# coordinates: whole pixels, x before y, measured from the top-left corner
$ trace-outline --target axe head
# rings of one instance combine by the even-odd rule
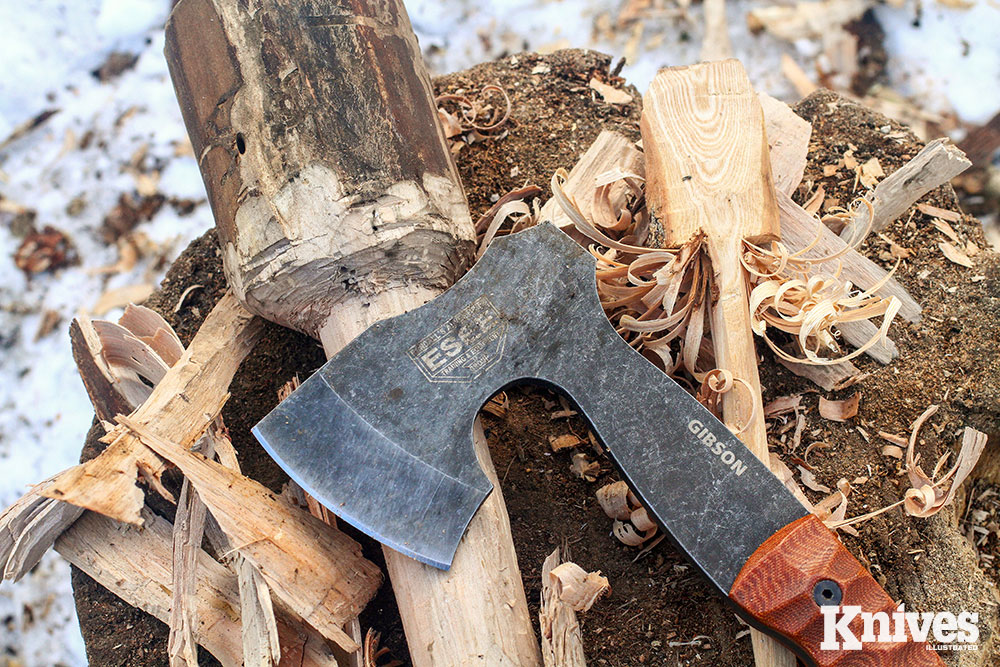
[[[470,432],[478,409],[497,391],[516,382],[540,381],[560,390],[575,402],[645,508],[722,592],[728,592],[743,564],[767,538],[805,513],[798,501],[707,409],[622,340],[604,315],[596,287],[594,257],[550,224],[543,224],[495,241],[474,268],[444,294],[422,307],[372,326],[337,355],[255,427],[255,433],[275,460],[305,489],[339,517],[391,547],[433,566],[448,568],[467,525],[492,487],[476,459]]]
[[[570,338],[597,325],[609,330],[595,288],[595,261],[587,252],[551,225],[545,224],[495,241],[481,260],[452,288],[423,307],[373,325],[329,361],[252,429],[259,441],[290,477],[340,518],[392,548],[430,565],[447,569],[467,525],[493,486],[478,464],[470,432],[478,410],[494,393],[517,380],[551,378],[552,352],[568,345]]]

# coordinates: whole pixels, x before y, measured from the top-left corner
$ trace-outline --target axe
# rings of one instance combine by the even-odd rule
[[[320,339],[329,357],[372,323],[421,305],[448,287],[473,260],[475,233],[459,177],[439,126],[429,79],[401,0],[303,0],[295,3],[272,0],[182,0],[173,8],[166,30],[166,54],[177,95],[215,217],[226,276],[235,293],[251,311]],[[501,494],[493,493],[472,522],[463,551],[449,572],[439,571],[386,548],[386,562],[414,665],[486,664],[533,667],[541,664]],[[474,441],[486,474],[495,476],[482,430],[479,426]]]
[[[496,240],[478,263],[448,291],[421,308],[375,324],[340,351],[254,428],[254,434],[284,470],[339,517],[399,552],[439,568],[447,568],[466,546],[460,543],[465,529],[495,485],[482,471],[471,443],[473,420],[483,404],[500,389],[524,382],[538,382],[557,388],[575,402],[640,502],[681,550],[748,623],[780,639],[812,665],[943,666],[926,644],[900,634],[899,641],[868,643],[859,651],[824,650],[824,606],[851,606],[891,615],[896,605],[858,561],[713,414],[619,337],[603,313],[595,284],[595,258],[551,224],[545,223]],[[857,637],[863,633],[860,615],[848,625]],[[636,400],[619,401],[626,392]]]

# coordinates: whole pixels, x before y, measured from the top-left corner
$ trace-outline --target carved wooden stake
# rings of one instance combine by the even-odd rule
[[[727,60],[659,71],[645,96],[641,125],[646,164],[646,197],[652,213],[663,224],[667,247],[679,247],[697,234],[704,234],[714,273],[711,309],[712,338],[717,368],[728,370],[751,386],[749,394],[738,386],[723,396],[723,414],[728,424],[746,425],[740,438],[759,459],[768,464],[768,452],[754,339],[750,324],[748,280],[740,261],[743,238],[762,243],[779,237],[778,217],[761,105],[740,62]],[[795,657],[774,639],[752,630],[757,667],[797,664]]]
[[[227,278],[242,302],[262,316],[319,338],[330,356],[371,324],[419,306],[445,289],[464,272],[473,258],[475,233],[457,171],[438,125],[429,79],[401,0],[345,2],[318,0],[307,5],[264,0],[245,5],[222,0],[182,0],[172,12],[166,35],[167,59],[217,223]],[[448,572],[439,571],[387,549],[386,559],[414,665],[488,664],[533,667],[540,663],[502,495],[497,487],[476,514]],[[485,473],[493,474],[484,437],[477,426],[475,442]]]

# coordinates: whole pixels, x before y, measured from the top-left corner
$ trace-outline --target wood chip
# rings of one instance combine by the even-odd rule
[[[580,628],[573,606],[559,599],[551,572],[561,564],[560,550],[556,548],[544,561],[541,573],[542,580],[541,601],[539,613],[539,623],[543,664],[547,667],[586,667],[586,662]]]
[[[895,445],[887,445],[882,448],[882,455],[885,456],[900,460],[903,458],[904,452],[903,448],[899,446]]]
[[[956,244],[962,243],[961,242],[957,234],[949,224],[942,219],[938,218],[933,218],[932,223],[937,230],[943,233],[952,241]]]
[[[924,203],[919,203],[916,208],[922,213],[933,218],[938,218],[950,222],[959,222],[962,218],[962,214],[958,212],[945,209]]]
[[[849,398],[837,401],[827,399],[821,396],[819,400],[819,412],[822,417],[829,420],[841,422],[845,422],[849,419],[853,418],[858,412],[861,393],[857,392]]]
[[[831,489],[828,487],[818,482],[812,472],[803,466],[800,465],[796,467],[800,470],[800,477],[804,485],[811,490],[823,493],[831,493]]]
[[[593,77],[589,83],[589,87],[598,92],[608,104],[615,105],[630,104],[633,100],[633,96],[622,90],[609,85]]]
[[[562,602],[567,604],[575,611],[586,611],[590,609],[599,597],[610,593],[610,586],[606,577],[601,576],[600,570],[589,573],[575,563],[565,562],[552,569],[549,574],[550,580],[557,598]]]
[[[572,434],[565,434],[556,436],[549,435],[549,443],[553,452],[558,452],[580,446],[585,443],[580,438]]]
[[[859,179],[862,185],[867,188],[873,188],[878,183],[880,179],[884,178],[885,174],[877,158],[873,157],[861,165],[859,172]]]
[[[947,259],[952,262],[967,268],[973,268],[974,264],[972,259],[967,254],[950,243],[946,242],[940,242],[938,246]]]
[[[586,454],[578,452],[573,454],[570,468],[576,477],[588,482],[595,482],[600,472],[600,466],[598,462],[589,460],[589,458]]]
[[[111,310],[131,304],[144,302],[153,292],[155,288],[151,283],[142,283],[105,291],[91,309],[92,314],[100,316],[105,314]]]

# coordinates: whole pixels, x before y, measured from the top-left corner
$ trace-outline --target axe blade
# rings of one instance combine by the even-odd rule
[[[360,415],[325,381],[322,373],[315,373],[252,430],[272,458],[308,493],[349,524],[399,552],[438,568],[447,569],[468,523],[493,487],[482,473],[463,480],[440,470],[416,457],[388,438]]]
[[[380,541],[423,562],[446,569],[472,516],[492,488],[475,457],[471,433],[476,413],[491,396],[510,384],[539,381],[559,389],[577,404],[647,510],[723,592],[728,592],[740,568],[763,541],[805,512],[788,491],[708,410],[620,338],[603,313],[596,287],[594,256],[548,223],[496,240],[478,263],[448,291],[418,309],[375,324],[338,353],[258,425],[254,432],[287,473],[335,514]]]

